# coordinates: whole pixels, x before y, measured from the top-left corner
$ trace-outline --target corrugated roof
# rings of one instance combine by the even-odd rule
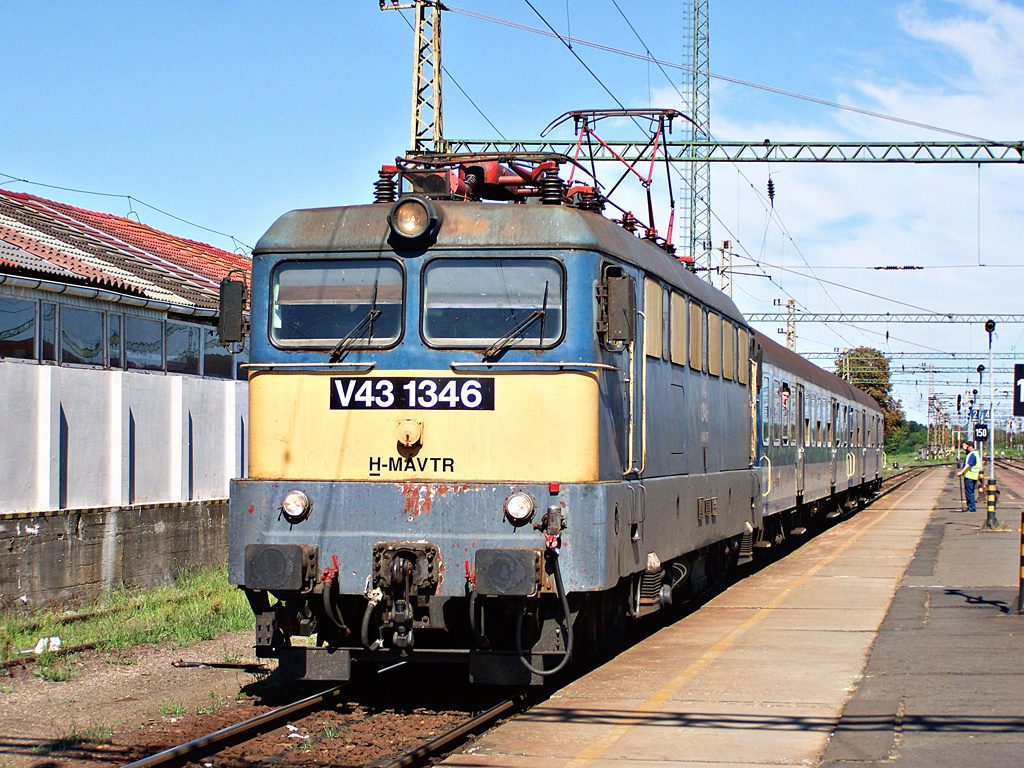
[[[0,189],[0,271],[38,273],[48,279],[74,279],[110,290],[139,295],[184,307],[216,308],[220,283],[230,270],[242,270],[248,275],[251,269],[251,258],[195,241],[176,237],[130,219],[83,209],[28,194]]]

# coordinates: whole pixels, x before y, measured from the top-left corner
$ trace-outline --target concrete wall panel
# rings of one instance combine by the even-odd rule
[[[129,504],[155,503],[180,499],[180,490],[172,473],[176,464],[180,472],[180,456],[176,460],[172,453],[180,444],[180,415],[171,411],[176,404],[180,410],[180,403],[172,403],[174,380],[181,378],[139,372],[130,377],[127,394],[127,401],[129,416]]]
[[[227,498],[229,479],[246,474],[247,383],[136,371],[113,371],[0,361],[0,514],[63,509],[85,509]]]
[[[55,416],[59,426],[59,440],[57,448],[59,489],[58,508],[77,508],[107,506],[114,500],[110,498],[110,475],[112,470],[111,441],[111,420],[110,373],[101,369],[53,368],[53,384],[57,408]]]
[[[38,483],[37,473],[39,458],[39,366],[13,363],[0,365],[0,464],[0,511],[25,511],[37,508]]]

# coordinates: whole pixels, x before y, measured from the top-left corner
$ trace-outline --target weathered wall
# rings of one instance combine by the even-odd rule
[[[222,501],[139,506],[0,516],[0,608],[37,608],[47,604],[71,605],[95,599],[116,586],[147,587],[170,582],[178,571],[185,565],[213,566],[225,562],[227,549],[227,503]]]
[[[170,374],[45,365],[0,360],[0,513],[105,507],[226,498],[230,478],[246,475],[246,464],[243,443],[247,418],[247,383]]]
[[[185,564],[213,565],[225,562],[227,549],[227,497],[229,479],[247,474],[244,441],[248,416],[247,382],[137,371],[121,371],[4,360],[0,361],[0,605],[37,606],[52,602],[70,603],[91,599],[120,584],[143,587],[168,581]]]

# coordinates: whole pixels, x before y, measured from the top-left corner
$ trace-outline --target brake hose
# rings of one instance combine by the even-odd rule
[[[551,554],[555,581],[556,591],[560,600],[567,629],[566,636],[566,649],[559,663],[553,668],[549,670],[541,670],[534,667],[527,659],[523,650],[521,637],[523,618],[525,611],[519,611],[517,615],[515,635],[515,647],[520,660],[524,667],[533,674],[541,676],[551,676],[562,670],[569,663],[574,643],[574,636],[572,618],[560,572],[557,552],[553,550],[548,550]]]
[[[332,581],[323,583],[322,594],[323,606],[326,617],[335,627],[347,636],[352,633],[345,624],[340,611],[332,600],[330,593],[334,582]]]

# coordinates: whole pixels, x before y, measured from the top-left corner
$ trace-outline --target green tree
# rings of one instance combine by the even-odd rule
[[[838,355],[835,362],[835,373],[860,389],[876,400],[882,409],[884,416],[884,435],[888,437],[896,432],[905,420],[901,401],[893,395],[890,374],[889,359],[879,350],[866,347],[845,350]]]

